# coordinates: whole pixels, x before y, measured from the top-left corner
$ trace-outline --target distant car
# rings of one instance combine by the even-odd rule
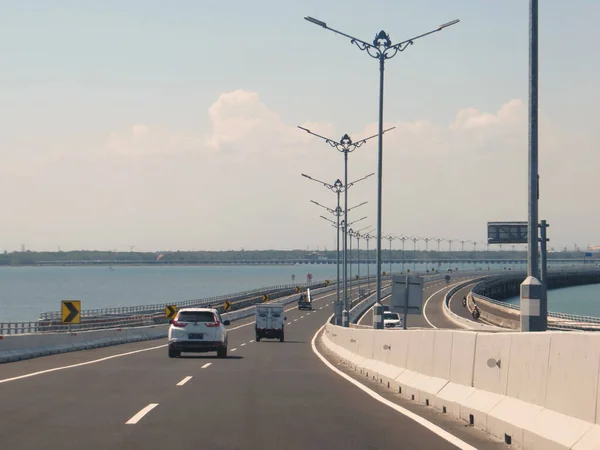
[[[180,356],[182,352],[209,352],[216,351],[218,357],[223,358],[227,356],[227,332],[225,326],[230,324],[230,320],[222,320],[217,310],[210,308],[182,308],[171,322],[168,333],[168,355],[172,358]]]
[[[402,321],[400,318],[398,313],[386,311],[383,316],[384,328],[402,328]]]
[[[312,303],[310,299],[309,299],[304,295],[303,295],[299,298],[298,303],[298,310],[304,310],[302,309],[312,310]]]
[[[384,312],[387,311],[391,310],[390,309],[389,305],[382,305],[383,307]]]

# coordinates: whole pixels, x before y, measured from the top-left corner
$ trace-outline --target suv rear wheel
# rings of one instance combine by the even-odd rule
[[[224,347],[220,347],[217,351],[217,355],[219,358],[223,358],[227,357],[227,348],[225,345]]]
[[[168,350],[168,356],[171,358],[173,358],[181,356],[181,352],[176,350],[172,347],[169,347]]]

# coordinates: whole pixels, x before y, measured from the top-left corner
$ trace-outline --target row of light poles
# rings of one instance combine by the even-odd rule
[[[362,51],[366,52],[369,56],[379,61],[379,109],[378,132],[378,169],[377,198],[376,249],[376,264],[377,268],[376,289],[376,304],[374,310],[374,317],[373,328],[383,329],[383,307],[381,303],[382,286],[381,282],[382,244],[382,186],[383,164],[383,103],[384,73],[385,61],[392,58],[404,50],[416,40],[446,28],[459,22],[459,19],[444,24],[431,31],[393,45],[388,33],[382,30],[377,34],[371,44],[330,27],[323,21],[310,17],[304,17],[307,21],[347,38]],[[338,149],[343,143],[333,143],[329,139],[319,136]],[[347,138],[348,143],[352,142],[346,134],[342,139]],[[341,149],[344,153],[347,162],[347,151]],[[345,165],[345,173],[347,178],[347,165]],[[345,202],[347,205],[347,195],[345,195]]]

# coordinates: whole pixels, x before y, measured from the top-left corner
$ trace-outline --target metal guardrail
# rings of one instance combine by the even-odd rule
[[[593,324],[600,325],[600,317],[587,316],[564,313],[558,312],[548,312],[548,317],[564,321],[587,324]],[[520,306],[513,304],[497,300],[478,294],[473,293],[472,295],[476,298],[496,305],[504,307],[509,308],[516,311],[520,311]],[[567,326],[567,323],[562,325]]]
[[[226,294],[200,299],[195,299],[177,302],[109,308],[82,310],[80,315],[88,320],[72,326],[55,323],[61,319],[60,311],[42,312],[40,321],[8,322],[0,323],[0,335],[9,335],[29,333],[60,332],[67,332],[70,328],[71,332],[117,327],[127,327],[149,325],[162,322],[166,305],[173,304],[179,307],[203,306],[221,303],[225,300],[230,300],[234,302],[241,301],[249,297],[295,289],[296,287],[305,288],[310,287],[315,288],[322,287],[326,280],[309,283],[296,283],[257,288],[233,294]],[[421,275],[426,277],[428,281],[443,279],[450,273],[446,272],[439,272],[432,274],[417,272],[414,275]],[[361,283],[368,281],[372,284],[377,275],[371,275],[370,277],[364,276],[360,278]],[[475,273],[479,274],[486,273],[485,271],[469,271],[467,272],[457,272],[462,276]],[[336,281],[332,280],[329,285],[332,289],[336,287]],[[356,285],[358,280],[349,280],[350,285]],[[381,280],[389,280],[391,275],[385,275]],[[454,271],[451,276],[457,275]]]
[[[36,321],[0,323],[0,335],[9,335],[31,333],[58,332],[73,332],[109,328],[130,327],[166,323],[164,316],[164,305],[160,304],[157,310],[143,310],[147,314],[127,315],[117,315],[114,310],[123,310],[127,308],[108,308],[100,311],[110,311],[114,317],[110,317],[110,314],[103,314],[102,316],[84,315],[88,320],[71,326],[58,323],[60,316],[56,317],[57,312],[50,318]],[[316,289],[325,287],[325,280],[317,282],[272,286],[268,288],[259,288],[235,294],[224,295],[197,300],[191,300],[168,304],[177,304],[179,308],[190,306],[211,306],[219,308],[224,299],[232,301],[234,311],[240,308],[247,307],[249,302],[266,293],[276,298],[279,294],[295,295],[295,287],[309,287]],[[332,290],[336,288],[336,281],[328,283],[328,287]],[[142,305],[134,307],[128,309],[142,309],[152,305]],[[358,280],[349,281],[349,286],[358,284]],[[368,281],[368,277],[361,277],[361,283]],[[371,275],[371,279],[376,278]]]
[[[50,321],[22,322],[0,323],[0,336],[5,335],[10,335],[34,333],[40,333],[73,332],[86,331],[110,328],[120,328],[140,326],[153,325],[158,323],[158,319],[164,318],[164,315],[142,315],[136,316],[119,317],[74,325],[61,324],[57,324]]]
[[[116,315],[125,315],[143,312],[153,312],[162,311],[168,305],[176,305],[178,308],[203,305],[221,302],[228,300],[235,300],[250,296],[254,294],[266,294],[282,290],[293,289],[297,286],[301,288],[307,288],[324,282],[324,280],[320,282],[288,284],[257,288],[233,294],[224,294],[212,297],[175,302],[168,302],[156,304],[130,306],[81,310],[81,317],[90,317]],[[51,311],[40,314],[40,318],[44,320],[55,320],[61,318],[61,311]],[[331,284],[335,285],[336,281],[332,281]]]

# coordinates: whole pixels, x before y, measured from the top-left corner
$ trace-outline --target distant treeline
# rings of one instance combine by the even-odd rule
[[[76,251],[41,252],[32,251],[16,252],[5,252],[0,255],[0,265],[35,265],[47,263],[73,262],[77,261],[95,263],[120,263],[153,262],[158,264],[196,262],[201,263],[247,261],[318,260],[323,259],[336,260],[336,251],[278,250],[203,251],[124,252],[78,250]],[[514,251],[507,249],[500,251],[489,251],[484,250],[470,251],[435,251],[405,250],[404,255],[405,259],[483,259],[526,259],[526,251]],[[549,254],[549,259],[564,258],[584,258],[584,252],[554,252]],[[399,260],[403,258],[402,250],[392,250],[392,260]],[[389,250],[383,248],[383,259],[388,261],[390,254]],[[375,249],[369,249],[368,257],[374,260],[376,256]],[[367,250],[360,250],[360,259],[367,259]],[[358,252],[353,248],[352,253],[352,259],[358,258]]]

